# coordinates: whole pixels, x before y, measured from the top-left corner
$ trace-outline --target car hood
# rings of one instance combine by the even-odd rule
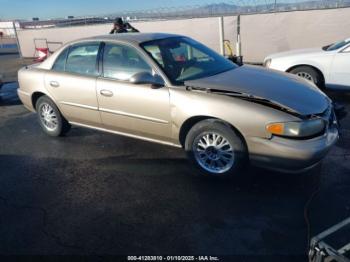
[[[238,93],[263,99],[269,100],[277,105],[282,106],[299,114],[304,116],[322,113],[329,107],[329,98],[313,85],[298,77],[277,71],[265,69],[261,67],[244,65],[244,66],[228,71],[209,77],[196,80],[185,81],[185,86],[190,87],[208,89],[213,91]]]
[[[326,52],[320,48],[310,48],[308,49],[300,49],[283,52],[273,54],[267,57],[265,60],[268,59],[274,59],[284,57],[297,56],[302,55],[303,57],[308,56],[312,56],[316,55],[323,54]]]

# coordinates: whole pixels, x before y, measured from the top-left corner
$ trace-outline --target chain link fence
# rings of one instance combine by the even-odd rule
[[[128,22],[141,21],[139,22],[158,21],[163,21],[174,22],[178,19],[201,18],[208,18],[224,16],[227,18],[239,15],[243,15],[272,13],[287,14],[287,12],[306,10],[320,10],[342,8],[350,7],[350,0],[230,0],[232,1],[224,0],[219,1],[211,0],[207,0],[210,2],[201,4],[184,6],[170,6],[176,1],[169,1],[166,6],[146,10],[122,11],[96,16],[72,17],[61,19],[55,19],[35,21],[8,22],[11,24],[4,27],[4,22],[0,20],[0,53],[13,52],[19,51],[22,56],[22,48],[17,48],[20,44],[16,36],[22,34],[26,31],[33,35],[35,33],[26,29],[62,28],[71,27],[77,28],[80,26],[90,25],[96,32],[103,29],[106,33],[116,17],[121,17]],[[39,32],[44,30],[36,30],[36,36],[32,38],[30,45],[36,46],[35,41],[36,38],[45,38],[46,42],[59,41],[55,38],[54,40]],[[118,2],[114,5],[109,8],[118,10]],[[27,41],[24,45],[29,45]]]
[[[51,19],[47,21],[33,21],[21,22],[20,29],[29,29],[55,27],[78,26],[84,25],[112,23],[116,17],[121,17],[127,21],[169,20],[172,19],[195,18],[205,17],[252,14],[264,13],[283,12],[306,10],[328,9],[350,7],[350,0],[252,0],[210,1],[202,4],[183,6],[171,6],[172,0],[165,6],[149,9],[129,11],[127,10],[96,16],[90,16],[78,17],[67,19]],[[111,9],[118,9],[118,3],[114,6],[111,6]]]
[[[279,12],[296,11],[302,10],[323,9],[337,8],[350,7],[350,0],[232,0],[230,1],[215,1],[208,3],[199,5],[179,6],[168,6],[145,10],[117,12],[119,13],[106,14],[106,17],[123,17],[130,20],[137,19],[157,19],[188,18],[203,17],[248,14]]]
[[[16,33],[13,22],[1,22],[0,20],[0,54],[5,53],[16,53],[18,50]]]

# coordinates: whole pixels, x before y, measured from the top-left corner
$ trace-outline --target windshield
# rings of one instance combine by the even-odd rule
[[[334,44],[333,44],[323,47],[323,50],[328,51],[333,51],[346,46],[346,45],[350,43],[350,39],[346,39],[348,40],[345,40],[338,42]]]
[[[160,66],[168,77],[173,83],[178,85],[182,84],[186,81],[207,77],[231,70],[237,67],[237,65],[203,45],[187,37],[172,37],[170,38],[162,39],[144,43],[141,46]]]

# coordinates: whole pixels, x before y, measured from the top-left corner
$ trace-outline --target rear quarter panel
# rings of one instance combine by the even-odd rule
[[[33,94],[37,93],[42,93],[46,95],[51,98],[52,98],[45,88],[44,81],[44,77],[46,70],[38,68],[31,66],[22,68],[18,72],[18,79],[19,85],[18,94],[21,100],[25,107],[31,111],[35,111],[35,106],[32,102],[32,98]]]

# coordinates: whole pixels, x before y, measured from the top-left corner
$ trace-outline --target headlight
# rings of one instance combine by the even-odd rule
[[[326,122],[322,119],[311,119],[313,120],[309,120],[297,122],[274,123],[269,124],[266,126],[266,130],[270,133],[274,135],[286,137],[297,138],[305,138],[314,136],[323,132],[326,126]]]
[[[264,61],[264,67],[269,68],[271,64],[272,60],[273,59],[268,59]]]

